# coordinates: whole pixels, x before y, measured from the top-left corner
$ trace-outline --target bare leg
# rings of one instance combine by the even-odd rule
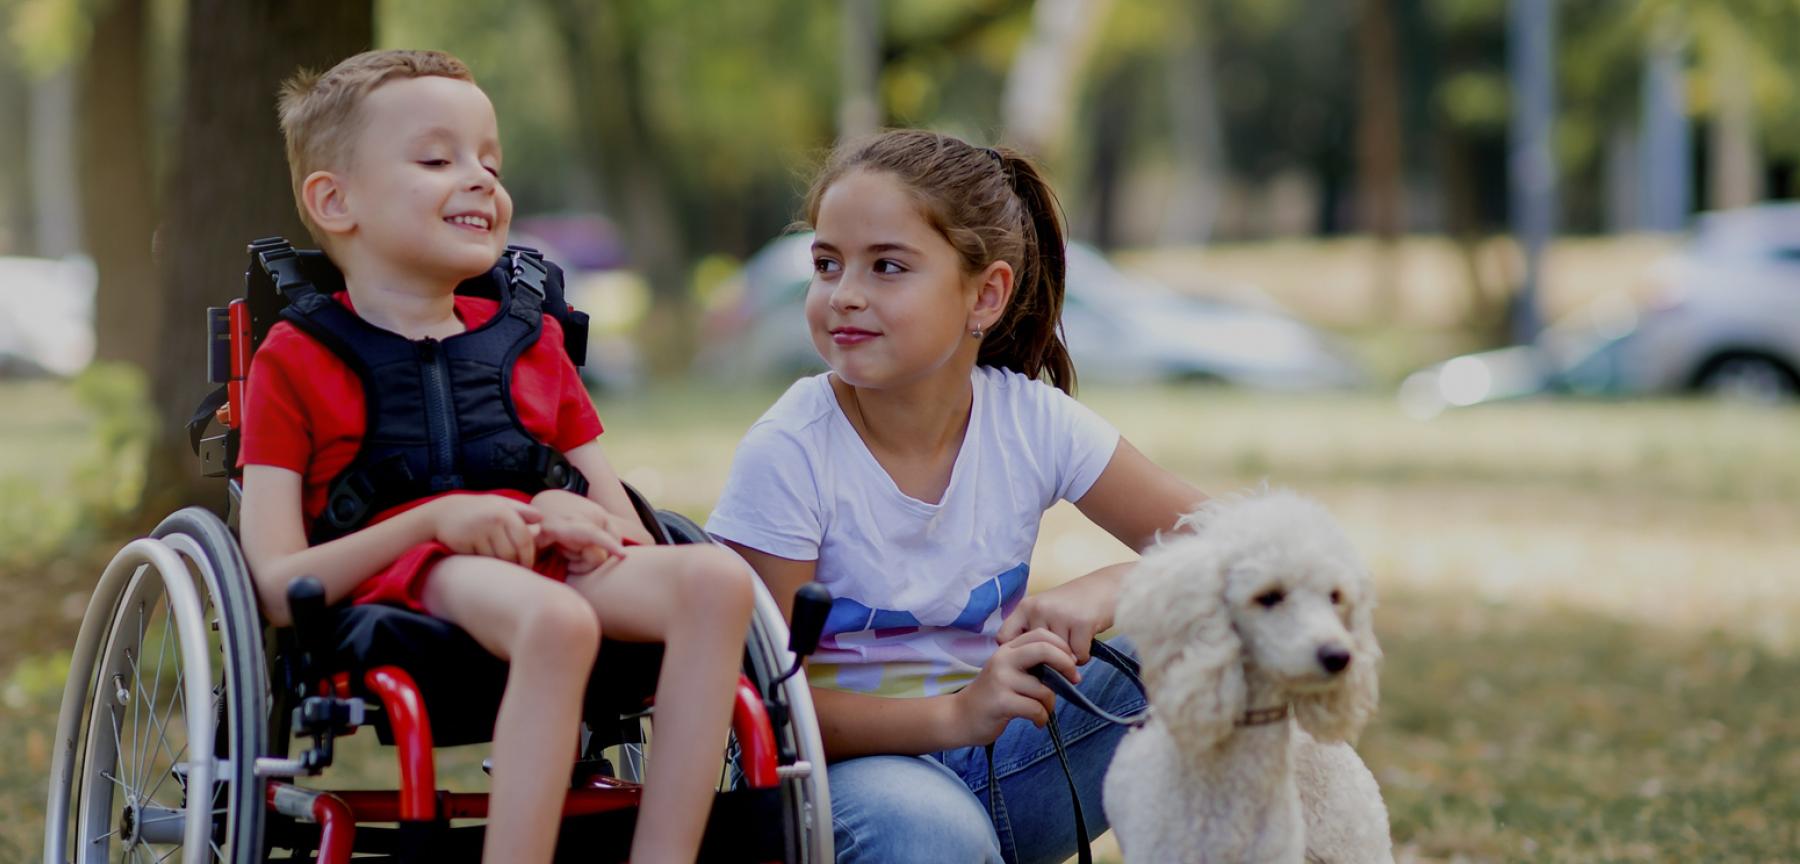
[[[630,641],[662,641],[666,646],[656,694],[655,740],[630,860],[638,864],[694,860],[717,782],[752,605],[751,573],[741,559],[716,546],[636,547],[628,555],[570,583],[591,601],[610,637]]]
[[[582,695],[599,646],[599,622],[586,603],[569,587],[511,563],[480,556],[451,556],[437,565],[427,580],[423,600],[429,613],[461,626],[488,650],[511,663],[495,729],[489,816],[483,851],[483,861],[550,862],[554,850],[577,740]]]

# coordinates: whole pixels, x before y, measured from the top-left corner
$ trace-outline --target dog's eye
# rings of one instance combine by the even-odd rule
[[[1330,600],[1333,606],[1342,602],[1342,595],[1340,590],[1334,589],[1330,594]]]
[[[1285,596],[1285,592],[1277,588],[1275,589],[1270,589],[1257,595],[1253,598],[1256,603],[1266,608],[1273,607],[1281,603]]]

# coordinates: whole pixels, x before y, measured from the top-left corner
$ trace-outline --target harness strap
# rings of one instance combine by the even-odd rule
[[[228,389],[226,385],[221,385],[203,398],[186,424],[192,450],[198,456],[201,443],[206,428],[220,407],[226,403],[228,396]]]

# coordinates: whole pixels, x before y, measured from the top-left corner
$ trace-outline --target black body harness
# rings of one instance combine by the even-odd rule
[[[279,315],[339,357],[361,380],[366,409],[366,430],[356,458],[331,481],[326,507],[310,528],[309,541],[316,545],[359,529],[375,514],[404,503],[451,490],[514,489],[528,494],[554,488],[586,494],[588,481],[559,451],[537,440],[521,423],[510,391],[515,360],[539,340],[547,299],[566,311],[559,279],[550,286],[552,270],[535,251],[513,246],[491,272],[465,283],[457,292],[498,297],[499,310],[484,324],[444,339],[411,340],[366,322],[309,279],[285,242],[281,248],[262,250],[256,256],[288,303]]]

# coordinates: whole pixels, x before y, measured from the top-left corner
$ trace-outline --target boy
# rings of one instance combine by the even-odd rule
[[[657,750],[649,769],[631,861],[692,861],[709,810],[751,607],[750,575],[736,558],[714,547],[652,547],[609,463],[595,440],[602,429],[550,315],[532,316],[527,305],[453,295],[458,283],[492,269],[504,249],[512,203],[500,180],[501,155],[494,109],[460,60],[436,51],[360,53],[321,75],[303,73],[284,85],[279,108],[298,209],[310,233],[343,273],[347,290],[272,328],[251,366],[243,444],[242,537],[263,607],[271,622],[286,623],[285,587],[303,574],[320,577],[329,599],[404,605],[453,622],[511,665],[493,740],[493,780],[484,861],[550,861],[574,752],[582,693],[604,630],[615,639],[666,643],[658,691]],[[586,480],[586,495],[552,487],[546,473],[519,483],[516,454],[531,451]],[[484,378],[474,367],[505,326],[520,334]],[[365,519],[338,505],[353,475],[361,476]],[[315,331],[314,312],[357,336],[350,348]],[[394,427],[430,431],[409,450],[392,442]],[[403,359],[370,372],[370,345]],[[366,413],[364,381],[376,382],[380,397]]]

